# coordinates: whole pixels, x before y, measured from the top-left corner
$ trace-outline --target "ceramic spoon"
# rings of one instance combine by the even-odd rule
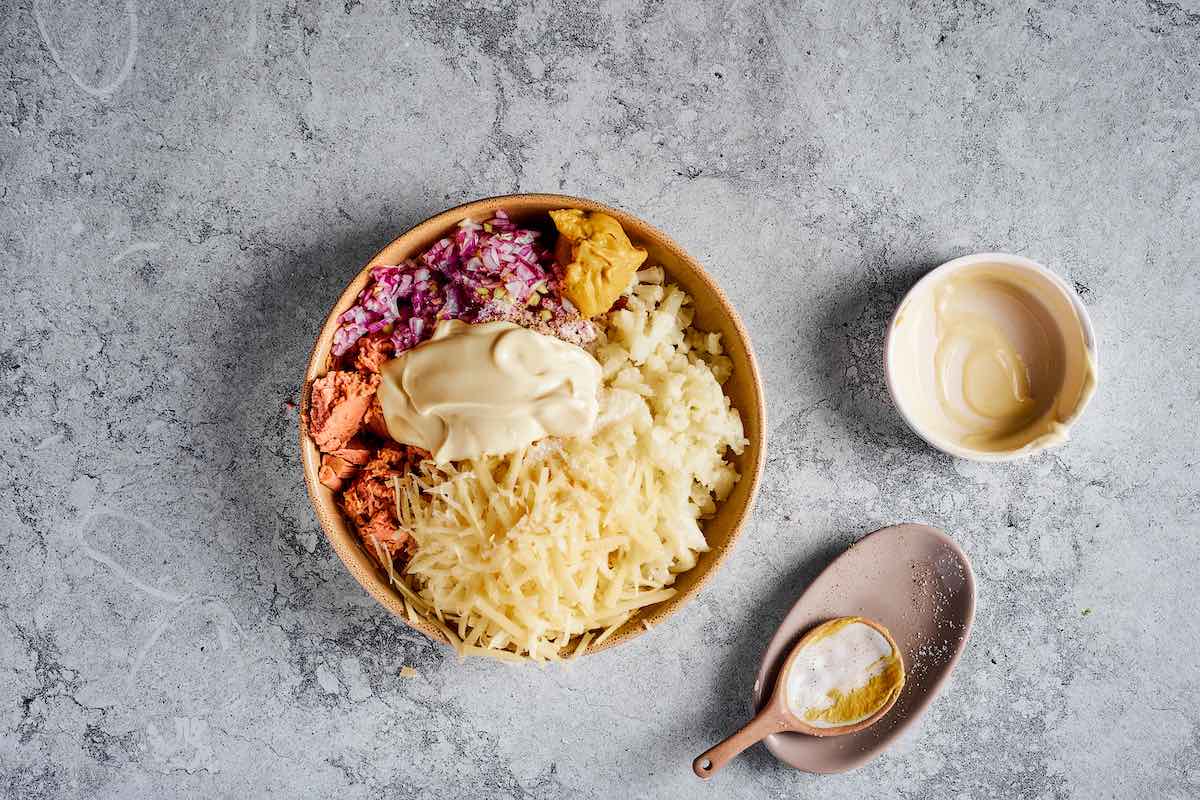
[[[753,720],[737,732],[695,759],[693,763],[693,770],[700,778],[708,779],[731,759],[753,744],[774,733],[789,731],[820,737],[832,737],[854,733],[871,725],[889,711],[897,700],[897,695],[893,695],[883,705],[867,718],[852,724],[830,727],[811,726],[795,714],[787,700],[787,678],[797,658],[810,644],[818,630],[814,628],[801,638],[792,649],[779,673],[780,678],[770,699]],[[899,650],[888,631],[876,622],[858,617],[858,622],[868,625],[885,637],[895,653]]]
[[[765,735],[765,746],[778,759],[795,768],[814,773],[836,773],[861,766],[889,747],[907,727],[918,719],[948,679],[965,646],[973,618],[975,602],[974,577],[968,559],[956,543],[944,533],[927,525],[905,524],[884,528],[861,539],[826,567],[797,600],[766,649],[754,688],[754,709],[769,709],[780,694],[776,682],[802,634],[831,618],[856,615],[882,623],[894,637],[905,665],[906,684],[892,711],[872,725],[835,738],[801,734],[775,717],[773,724],[764,719],[761,734],[744,740],[744,745],[725,754],[726,760]],[[703,778],[716,770],[711,766],[703,773],[698,765],[706,758],[713,759],[712,750],[699,758],[693,769]]]

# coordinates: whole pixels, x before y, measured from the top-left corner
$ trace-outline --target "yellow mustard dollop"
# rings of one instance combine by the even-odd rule
[[[564,292],[585,319],[607,312],[620,295],[630,284],[636,271],[647,258],[647,252],[633,245],[618,221],[610,215],[600,212],[588,212],[578,209],[564,209],[549,212],[559,233],[556,256],[565,269]]]

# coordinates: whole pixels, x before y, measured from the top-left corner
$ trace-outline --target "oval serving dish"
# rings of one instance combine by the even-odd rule
[[[901,653],[905,667],[905,685],[891,710],[870,726],[842,736],[822,738],[789,732],[774,733],[764,740],[766,747],[778,760],[808,773],[837,773],[861,767],[892,745],[901,733],[918,720],[946,683],[965,648],[973,620],[976,596],[974,575],[964,551],[945,533],[929,526],[907,523],[880,529],[855,542],[808,586],[783,621],[764,654],[753,692],[754,707],[760,709],[769,702],[782,666],[801,634],[830,619],[851,615],[869,618],[885,626]]]

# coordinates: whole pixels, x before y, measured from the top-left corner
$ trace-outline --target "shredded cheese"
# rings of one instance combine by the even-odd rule
[[[512,455],[441,465],[428,461],[395,482],[398,518],[417,544],[403,576],[389,575],[404,597],[406,612],[438,626],[462,656],[481,655],[507,660],[559,660],[603,643],[644,608],[675,596],[675,576],[695,566],[698,554],[708,549],[700,523],[728,495],[738,478],[727,452],[741,453],[746,443],[740,417],[720,388],[732,365],[721,352],[720,336],[692,329],[690,298],[675,285],[664,285],[660,267],[641,271],[623,309],[613,312],[596,348],[604,373],[600,418],[591,437],[538,443]]]

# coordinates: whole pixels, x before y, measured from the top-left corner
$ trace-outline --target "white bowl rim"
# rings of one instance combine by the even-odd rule
[[[940,265],[922,276],[904,295],[889,318],[884,347],[884,371],[888,390],[894,406],[908,427],[920,438],[934,448],[953,456],[967,460],[990,463],[1020,460],[1047,449],[1048,445],[998,453],[969,449],[939,439],[926,431],[911,415],[900,400],[893,380],[893,340],[896,319],[911,297],[924,285],[935,281],[949,273],[979,264],[999,264],[1021,268],[1034,272],[1049,280],[1070,302],[1080,326],[1086,352],[1091,360],[1094,386],[1098,383],[1099,373],[1097,339],[1091,319],[1077,292],[1057,273],[1040,263],[1021,255],[999,252],[981,252],[955,258]],[[1090,393],[1084,397],[1064,424],[1069,427],[1081,416],[1092,398]]]

